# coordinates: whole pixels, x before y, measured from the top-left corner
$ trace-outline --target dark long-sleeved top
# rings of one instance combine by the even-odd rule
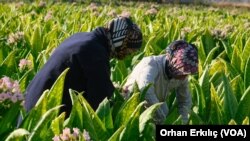
[[[66,110],[66,115],[69,115],[72,106],[70,97],[69,93],[69,89],[75,90],[79,92],[84,92],[83,95],[93,108],[96,109],[101,101],[106,97],[110,98],[113,95],[114,87],[110,79],[110,73],[109,56],[110,52],[108,44],[108,40],[104,32],[103,28],[99,27],[91,32],[83,32],[74,34],[63,42],[55,49],[53,53],[49,59],[43,67],[37,74],[33,79],[26,89],[25,104],[25,108],[28,112],[35,105],[39,98],[42,94],[45,89],[50,89],[58,77],[66,68],[70,68],[66,76],[64,84],[64,88],[62,104],[67,105],[62,108],[65,112]]]

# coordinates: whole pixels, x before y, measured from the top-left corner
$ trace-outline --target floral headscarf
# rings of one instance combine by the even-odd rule
[[[193,74],[198,72],[198,52],[196,46],[192,44],[190,44],[183,40],[178,40],[173,42],[166,48],[166,52],[168,63],[168,74],[169,72],[171,76],[186,75]]]

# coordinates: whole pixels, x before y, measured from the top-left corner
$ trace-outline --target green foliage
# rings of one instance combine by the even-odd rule
[[[226,120],[229,120],[233,118],[234,118],[238,105],[238,103],[235,96],[232,91],[232,89],[228,81],[228,80],[224,74],[223,76],[224,92],[224,104],[223,102],[224,111],[227,116],[226,118],[229,118]]]
[[[8,107],[8,110],[1,109],[1,111],[2,113],[1,114],[0,123],[1,124],[0,129],[0,135],[2,136],[6,136],[7,134],[5,133],[9,133],[12,130],[14,130],[17,123],[18,116],[19,114],[19,110],[22,108],[20,102],[16,102],[14,105],[13,103],[9,109]]]
[[[243,94],[239,102],[239,106],[237,108],[236,114],[235,118],[237,123],[240,124],[241,124],[241,123],[246,117],[250,117],[250,111],[248,107],[247,108],[246,104],[249,103],[250,99],[250,85]]]
[[[0,66],[1,68],[0,72],[2,77],[3,74],[4,75],[9,76],[13,74],[15,71],[16,73],[16,62],[15,58],[16,52],[14,49],[13,51],[9,52],[9,54],[5,59]]]
[[[104,124],[104,125],[110,134],[113,132],[114,128],[113,122],[111,109],[109,100],[106,97],[99,106],[97,110],[96,109],[96,113],[101,120]]]
[[[62,96],[63,89],[64,79],[68,70],[67,68],[58,78],[52,87],[51,90],[44,91],[44,92],[40,98],[39,99],[35,106],[27,115],[28,116],[22,117],[24,118],[24,122],[23,120],[21,127],[26,129],[29,131],[35,127],[39,122],[43,115],[44,114],[50,109],[61,104]],[[58,108],[55,110],[52,111],[54,112],[50,114],[53,114],[55,117],[58,112]]]
[[[11,135],[10,133],[9,135],[6,139],[6,141],[18,141],[23,139],[23,137],[28,136],[30,134],[27,130],[20,128],[18,129],[17,129],[12,132],[11,131]]]
[[[143,45],[140,52],[123,60],[111,59],[111,79],[122,86],[135,65],[145,56],[163,54],[167,45],[175,39],[184,39],[198,46],[199,64],[199,74],[191,77],[190,84],[193,105],[189,117],[189,124],[249,124],[250,110],[249,106],[250,92],[250,58],[250,44],[249,11],[215,8],[199,6],[157,5],[156,13],[147,14],[152,5],[145,3],[126,3],[126,5],[106,5],[100,4],[96,9],[85,3],[81,4],[57,3],[47,2],[44,7],[36,3],[26,3],[22,4],[14,3],[0,4],[0,76],[6,76],[17,79],[23,93],[35,74],[39,71],[59,44],[69,36],[77,32],[88,32],[98,26],[102,26],[113,17],[112,10],[119,16],[124,10],[130,12],[130,16],[139,26],[143,33]],[[1,139],[11,140],[51,140],[55,135],[59,135],[66,127],[73,128],[78,127],[81,131],[86,130],[93,140],[107,140],[111,141],[122,140],[137,140],[152,141],[156,139],[154,134],[155,126],[153,120],[154,114],[160,103],[153,105],[147,109],[144,108],[144,97],[150,84],[141,92],[135,83],[134,91],[126,101],[120,94],[120,89],[116,89],[112,99],[104,99],[95,112],[84,98],[84,93],[80,93],[70,90],[73,107],[69,117],[65,117],[65,113],[59,113],[62,97],[64,78],[67,73],[66,69],[50,90],[46,90],[33,109],[27,114],[18,103],[11,107],[9,111],[5,111],[0,118],[0,133]],[[181,120],[175,100],[172,96],[168,104],[170,108],[169,114],[164,124],[181,124]],[[31,68],[20,71],[20,59],[26,59],[32,62]],[[15,129],[15,125],[20,112],[22,113],[23,121],[19,128]]]
[[[249,79],[250,71],[250,57],[248,57],[246,64],[246,65],[244,73],[244,89],[247,89],[250,85],[250,77]]]

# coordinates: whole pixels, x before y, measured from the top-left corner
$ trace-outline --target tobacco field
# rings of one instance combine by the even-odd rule
[[[114,59],[110,60],[111,68],[111,79],[118,87],[122,86],[135,65],[145,56],[162,54],[169,43],[178,39],[183,39],[194,44],[198,47],[199,59],[199,74],[189,76],[190,88],[192,95],[192,109],[189,115],[189,125],[249,125],[250,105],[250,11],[244,8],[220,7],[193,5],[182,5],[166,4],[158,5],[154,3],[123,3],[119,5],[115,4],[57,3],[33,2],[35,3],[0,3],[0,132],[0,140],[15,141],[61,140],[100,141],[125,141],[130,140],[155,141],[155,126],[153,122],[154,111],[159,108],[160,102],[144,110],[145,101],[142,96],[145,92],[135,88],[133,95],[126,101],[121,97],[119,88],[115,91],[113,98],[115,102],[112,106],[107,99],[103,100],[95,112],[84,98],[85,95],[70,89],[73,108],[69,117],[65,118],[65,113],[59,114],[59,109],[61,105],[64,78],[68,70],[62,73],[50,90],[46,90],[33,109],[27,114],[23,107],[25,89],[36,73],[41,69],[55,49],[62,41],[74,33],[91,31],[96,27],[105,25],[111,19],[119,15],[130,16],[143,32],[143,42],[142,49],[134,56],[129,56],[124,61]],[[169,107],[169,114],[164,124],[182,125],[180,114],[179,116],[174,91],[166,101]],[[23,122],[17,129],[17,121],[20,114],[25,118]]]

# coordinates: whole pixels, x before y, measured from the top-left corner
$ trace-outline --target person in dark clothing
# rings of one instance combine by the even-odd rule
[[[51,88],[54,83],[61,73],[67,68],[69,68],[65,79],[62,103],[64,105],[61,110],[66,112],[66,115],[69,116],[72,106],[69,91],[70,88],[79,92],[84,92],[83,95],[95,111],[100,103],[105,97],[109,98],[113,95],[114,87],[110,78],[110,67],[109,62],[111,58],[123,59],[126,56],[139,50],[142,44],[142,34],[137,25],[133,23],[131,19],[124,17],[119,17],[110,21],[106,26],[97,28],[90,32],[83,32],[77,33],[68,38],[58,46],[41,70],[36,75],[26,89],[24,107],[27,112],[33,108],[44,91]]]

